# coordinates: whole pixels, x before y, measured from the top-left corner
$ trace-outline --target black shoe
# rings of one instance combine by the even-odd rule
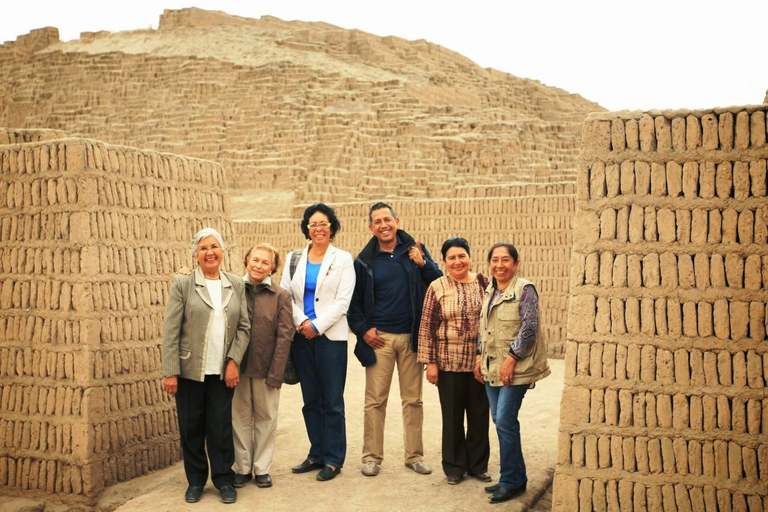
[[[324,468],[322,464],[314,462],[309,459],[305,459],[302,463],[292,468],[292,472],[296,474],[306,473],[312,470]]]
[[[498,484],[494,484],[494,485],[484,487],[484,491],[487,493],[495,493],[498,489]]]
[[[272,480],[269,474],[263,475],[256,475],[255,479],[255,483],[257,487],[263,488],[267,488],[272,486]]]
[[[480,481],[485,482],[489,482],[493,481],[491,476],[488,472],[476,473],[471,473],[470,471],[469,476],[470,476]]]
[[[189,486],[185,494],[185,501],[189,503],[194,503],[199,502],[201,498],[203,493],[203,486]]]
[[[449,485],[458,485],[463,479],[463,475],[455,476],[451,475],[447,476],[447,481]]]
[[[234,487],[229,485],[225,485],[219,489],[222,503],[228,504],[235,503],[237,498],[237,493]]]
[[[251,480],[252,476],[251,474],[244,475],[240,474],[236,474],[235,477],[234,482],[234,486],[235,488],[239,488],[244,487],[247,483],[247,482]]]
[[[499,503],[507,501],[525,493],[526,487],[525,483],[520,486],[516,488],[498,487],[496,491],[489,497],[490,503]]]
[[[326,464],[316,477],[318,481],[326,481],[331,480],[337,476],[340,472],[340,467],[334,468]]]

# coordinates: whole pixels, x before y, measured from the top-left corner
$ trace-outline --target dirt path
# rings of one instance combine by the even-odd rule
[[[365,510],[369,511],[430,510],[438,511],[499,510],[489,504],[481,482],[469,479],[456,486],[448,486],[440,465],[441,421],[437,388],[425,382],[425,414],[424,427],[425,457],[435,472],[427,476],[418,475],[403,466],[402,419],[397,382],[394,378],[388,410],[385,444],[385,459],[378,477],[366,477],[360,474],[363,409],[364,371],[352,354],[351,341],[346,394],[348,451],[346,463],[339,477],[329,482],[316,482],[315,472],[294,476],[289,469],[304,459],[309,448],[301,414],[301,396],[298,386],[284,386],[282,390],[276,452],[272,472],[274,487],[263,490],[252,484],[240,489],[237,504],[226,506],[220,503],[218,493],[209,482],[200,504],[187,504],[182,500],[186,485],[181,462],[171,467],[108,489],[99,501],[99,509],[124,512],[224,510],[228,512],[286,510]],[[549,510],[548,491],[556,462],[557,434],[563,377],[563,360],[550,360],[552,375],[527,394],[521,411],[522,437],[529,478],[528,493],[504,505],[506,511]],[[492,425],[490,473],[498,479],[498,442]],[[543,493],[543,498],[535,509],[532,505]]]

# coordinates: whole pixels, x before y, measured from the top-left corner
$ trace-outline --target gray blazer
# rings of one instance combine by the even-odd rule
[[[213,313],[213,308],[202,271],[199,266],[192,275],[184,276],[175,276],[171,290],[164,319],[164,333],[162,359],[162,376],[176,376],[200,382],[205,379],[204,366],[207,349],[207,335]],[[225,356],[221,363],[221,376],[223,380],[226,360],[230,359],[239,365],[250,341],[250,323],[245,295],[245,286],[242,278],[230,273],[220,272],[223,290],[222,297],[226,325]]]

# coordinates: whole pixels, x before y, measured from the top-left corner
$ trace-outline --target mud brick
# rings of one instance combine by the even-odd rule
[[[736,114],[734,145],[735,149],[745,149],[749,147],[750,141],[750,115],[745,111],[741,111]]]
[[[688,472],[692,475],[699,476],[703,474],[702,444],[698,441],[692,440],[687,442],[687,464]]]
[[[656,116],[654,119],[655,131],[657,143],[657,150],[660,152],[670,152],[672,149],[672,134],[671,121],[663,116]]]
[[[731,424],[733,432],[742,433],[746,433],[747,429],[746,420],[746,404],[743,398],[738,397],[734,397],[731,403],[732,415]]]
[[[598,468],[603,469],[609,468],[612,466],[611,455],[611,437],[603,435],[598,437],[598,442],[597,446],[598,450]]]
[[[610,198],[614,198],[618,196],[620,191],[620,170],[618,164],[609,164],[605,166],[606,197]]]
[[[654,162],[651,165],[650,186],[652,195],[661,197],[667,195],[667,179],[666,177],[669,172],[675,172],[669,170],[670,166],[679,166],[679,164],[673,162],[669,162],[666,167],[662,164]]]
[[[579,483],[579,492],[578,496],[579,510],[593,510],[592,495],[592,480],[586,479],[582,479]]]
[[[751,195],[755,197],[765,197],[767,192],[766,191],[767,180],[766,179],[766,160],[762,159],[761,160],[751,161],[749,163],[749,168],[751,191]]]
[[[718,134],[718,121],[716,115],[709,113],[702,116],[701,120],[702,130],[702,145],[705,150],[717,150],[720,146]]]
[[[717,399],[712,396],[704,396],[702,399],[703,410],[704,414],[704,430],[707,431],[717,428],[718,410]]]
[[[648,115],[644,115],[640,118],[639,125],[640,150],[644,152],[652,152],[657,150],[657,137],[655,127],[654,119]]]
[[[730,112],[724,112],[719,115],[718,124],[718,131],[721,149],[725,150],[729,150],[733,149],[734,139],[734,115]]]
[[[619,167],[619,193],[622,195],[630,195],[636,193],[635,186],[635,164],[631,161],[623,161]]]

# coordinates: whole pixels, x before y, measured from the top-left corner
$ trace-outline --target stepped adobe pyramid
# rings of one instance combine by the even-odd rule
[[[339,202],[369,201],[381,198],[406,200],[508,195],[511,187],[575,182],[581,124],[587,113],[604,109],[572,93],[480,66],[454,52],[433,43],[378,36],[321,23],[288,22],[272,17],[249,19],[194,8],[162,13],[158,30],[83,33],[78,41],[60,42],[56,28],[40,29],[0,46],[0,127],[57,129],[74,136],[212,160],[224,166],[233,200],[235,218],[291,217],[291,206],[314,201]]]

